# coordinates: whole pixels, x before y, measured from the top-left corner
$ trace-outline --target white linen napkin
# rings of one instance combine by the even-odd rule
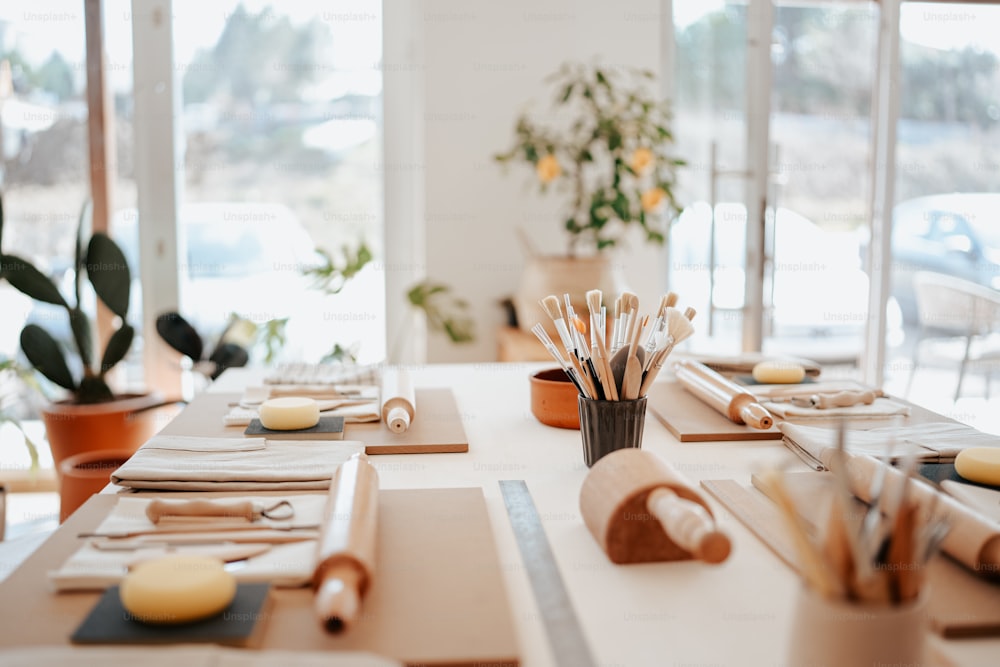
[[[277,587],[297,587],[306,585],[311,579],[315,566],[317,538],[296,542],[275,544],[266,552],[239,562],[231,571],[237,580],[247,582],[270,582]],[[49,573],[49,581],[58,591],[102,589],[119,582],[126,573],[129,562],[138,555],[138,551],[98,549],[94,545],[95,538],[79,548],[59,569]],[[290,520],[279,521],[263,518],[254,523],[265,529],[272,527],[317,525],[322,522],[327,498],[326,494],[290,494],[286,497],[272,496],[251,496],[225,499],[229,501],[249,501],[271,506],[280,500],[288,500],[295,510]],[[123,534],[154,530],[158,527],[146,517],[145,511],[152,498],[121,497],[94,532],[98,534]],[[213,540],[224,541],[233,534],[222,531],[198,531],[197,537],[206,541]],[[170,533],[163,536],[164,540],[176,539],[189,533]],[[183,553],[184,547],[175,547],[174,552]],[[199,522],[199,529],[207,525]]]
[[[909,406],[889,398],[879,397],[870,404],[860,404],[847,407],[820,408],[798,406],[788,402],[763,401],[763,405],[772,415],[785,419],[826,419],[838,417],[846,417],[864,419],[882,418],[898,415],[907,415],[910,411]]]
[[[131,458],[111,475],[111,481],[120,486],[136,489],[219,491],[313,490],[326,490],[337,467],[355,453],[364,452],[364,443],[357,441],[309,441],[157,435],[144,444]]]

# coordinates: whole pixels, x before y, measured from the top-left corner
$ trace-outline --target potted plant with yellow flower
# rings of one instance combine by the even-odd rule
[[[525,162],[532,166],[542,193],[555,192],[568,199],[563,224],[569,242],[565,254],[530,257],[514,302],[522,325],[529,328],[536,317],[525,317],[525,313],[536,314],[537,299],[547,294],[569,292],[575,302],[583,303],[583,291],[597,287],[617,293],[620,289],[608,251],[620,246],[632,230],[638,230],[643,241],[664,245],[670,225],[680,211],[674,194],[677,168],[685,163],[672,155],[671,109],[667,101],[656,96],[654,74],[642,69],[569,63],[547,79],[556,91],[552,110],[543,116],[524,113],[516,120],[513,147],[494,157],[499,163]]]

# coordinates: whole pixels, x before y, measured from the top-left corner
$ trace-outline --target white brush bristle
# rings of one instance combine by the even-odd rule
[[[588,290],[586,294],[586,298],[589,310],[593,314],[599,314],[601,305],[602,293],[599,289]]]
[[[694,334],[693,324],[679,311],[674,308],[667,308],[665,314],[668,334],[673,341],[674,346],[678,344],[682,341]]]
[[[549,295],[540,300],[540,304],[550,317],[554,321],[562,318],[562,315],[558,298],[553,295]]]

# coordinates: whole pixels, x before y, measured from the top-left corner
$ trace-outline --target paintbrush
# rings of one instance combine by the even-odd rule
[[[570,365],[562,356],[541,324],[536,324],[530,331],[535,335],[577,388],[579,393],[588,397],[588,392],[581,378],[579,378],[575,368]]]
[[[672,307],[668,307],[665,311],[666,329],[664,343],[653,356],[652,362],[645,374],[640,385],[639,394],[645,396],[663,365],[666,358],[675,346],[694,334],[694,328],[689,317]],[[695,311],[691,309],[687,309],[692,312],[692,318]]]
[[[562,314],[558,298],[552,294],[540,300],[540,304],[553,321],[570,362],[577,372],[577,377],[584,390],[584,394],[590,397],[594,396],[594,389],[589,380],[582,364],[582,355],[578,346],[576,337],[571,333]],[[566,295],[567,305],[569,302],[568,295]]]
[[[593,388],[593,397],[599,399],[606,399],[608,395],[604,392],[602,382],[595,363],[594,358],[586,344],[587,329],[585,323],[578,317],[574,317],[573,321],[578,348],[583,355],[582,362],[588,370],[588,374]],[[596,351],[596,342],[593,347]]]
[[[618,400],[618,394],[610,368],[609,357],[605,337],[602,333],[600,327],[601,306],[602,294],[600,290],[595,289],[586,292],[586,298],[592,321],[591,326],[592,340],[596,341],[600,367],[599,372],[606,397],[610,400]]]
[[[831,576],[822,556],[809,537],[790,496],[779,473],[771,471],[761,475],[761,480],[770,490],[769,495],[775,500],[787,525],[799,558],[801,570],[808,584],[824,597],[834,597],[842,592],[839,582]]]
[[[622,383],[622,395],[625,400],[634,400],[638,398],[642,380],[642,363],[637,355],[639,337],[648,320],[648,316],[643,318],[641,325],[637,325],[633,327],[634,331],[628,349],[628,355]]]
[[[557,297],[552,294],[541,299],[539,303],[553,321],[562,343],[568,355],[575,355],[575,344],[571,337],[561,311],[559,302]]]

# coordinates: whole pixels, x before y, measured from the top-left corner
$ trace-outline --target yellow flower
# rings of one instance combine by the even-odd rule
[[[554,155],[548,154],[541,158],[536,165],[536,172],[539,179],[543,184],[548,184],[560,176],[563,171],[557,159]]]
[[[666,196],[666,192],[661,188],[657,187],[645,191],[641,196],[641,204],[644,211],[648,213],[654,212],[663,206]]]
[[[645,174],[653,166],[655,161],[655,157],[651,150],[644,147],[640,147],[633,152],[630,161],[630,166],[633,171],[640,176]]]

